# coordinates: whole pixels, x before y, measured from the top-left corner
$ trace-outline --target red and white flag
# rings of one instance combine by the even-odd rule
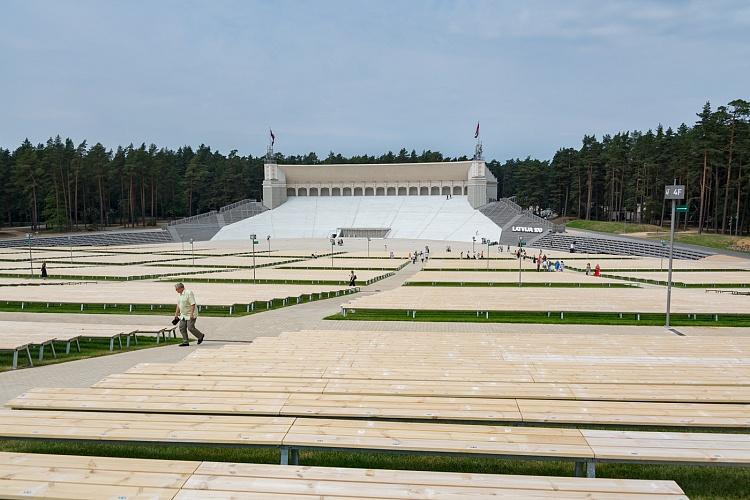
[[[271,128],[270,130],[269,128],[271,141],[271,146],[273,146],[275,142],[275,136]]]
[[[474,137],[476,140],[479,136],[480,132],[480,125],[478,121],[476,127]]]

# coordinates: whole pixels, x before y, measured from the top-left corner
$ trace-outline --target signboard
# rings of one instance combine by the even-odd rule
[[[515,226],[513,226],[512,229],[513,232],[534,233],[542,233],[544,228],[540,227],[516,226]]]
[[[684,200],[685,186],[683,185],[666,185],[665,188],[665,199],[670,200]]]

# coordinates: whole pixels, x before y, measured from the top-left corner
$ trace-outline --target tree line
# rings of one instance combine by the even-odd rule
[[[585,134],[580,148],[562,148],[557,151],[551,161],[542,161],[530,158],[487,163],[498,179],[500,197],[515,196],[522,206],[551,208],[562,216],[599,220],[628,221],[662,225],[670,222],[671,208],[664,200],[664,187],[674,183],[686,186],[685,204],[689,212],[681,214],[678,221],[685,227],[696,227],[701,231],[738,234],[747,234],[750,224],[750,103],[738,99],[713,110],[709,102],[704,105],[692,127],[683,123],[676,130],[659,125],[656,130],[623,132],[598,138]]]
[[[585,134],[580,147],[558,149],[551,161],[528,158],[487,162],[488,167],[498,179],[498,197],[515,196],[521,206],[549,208],[566,217],[605,220],[623,220],[661,224],[671,216],[663,197],[663,187],[675,181],[686,186],[686,204],[690,209],[679,222],[715,232],[748,233],[750,216],[750,104],[740,99],[714,109],[707,102],[691,127],[683,123],[675,130],[658,126],[655,130],[622,132],[600,138]],[[140,226],[155,225],[157,220],[178,218],[209,211],[244,198],[261,199],[264,156],[238,156],[236,149],[225,155],[203,144],[194,150],[189,145],[176,150],[144,144],[108,149],[99,142],[91,146],[85,140],[77,145],[71,139],[58,136],[36,146],[27,139],[15,150],[0,148],[0,206],[0,225],[26,225],[59,229],[96,229],[111,225]],[[287,156],[276,152],[276,162],[293,164],[378,163],[427,162],[467,160],[466,156],[450,158],[436,151],[410,152],[403,148],[396,154],[343,156],[332,152],[322,160],[314,153]]]

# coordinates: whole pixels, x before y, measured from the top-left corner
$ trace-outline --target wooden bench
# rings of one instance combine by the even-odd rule
[[[305,500],[368,498],[384,500],[418,498],[573,498],[686,500],[684,493],[674,481],[569,478],[481,474],[315,467],[98,457],[17,453],[0,453],[0,495],[4,498],[72,498],[84,500],[106,498],[133,499],[137,498],[186,500],[216,498],[273,499]]]
[[[38,347],[38,360],[41,361],[44,357],[45,348],[49,347],[53,357],[56,358],[55,342],[66,343],[65,353],[69,355],[71,348],[71,344],[74,342],[79,353],[80,351],[79,335],[69,335],[63,334],[52,337],[42,334],[11,333],[7,335],[3,335],[0,345],[0,350],[13,353],[12,365],[12,369],[17,369],[18,353],[25,351],[29,362],[29,366],[33,366],[30,350],[34,347]]]
[[[257,417],[218,415],[196,415],[153,413],[138,413],[13,410],[1,409],[0,436],[16,439],[70,440],[76,441],[149,442],[237,446],[280,446],[294,419],[285,417]]]
[[[30,343],[27,341],[23,342],[10,339],[0,339],[0,351],[12,353],[12,369],[16,369],[18,364],[18,356],[19,352],[25,352],[28,359],[29,366],[33,366],[32,358],[29,347]]]
[[[596,464],[604,462],[742,466],[750,466],[750,435],[708,433],[618,431],[521,426],[477,425],[388,421],[209,415],[174,415],[139,413],[16,410],[0,410],[0,437],[7,439],[33,439],[59,441],[193,444],[207,446],[273,447],[279,449],[281,464],[298,464],[300,450],[327,450],[399,453],[533,460],[553,460],[575,462],[575,474],[594,478]]]
[[[312,499],[354,499],[371,498],[376,499],[467,498],[585,498],[618,499],[639,498],[688,499],[674,481],[592,479],[412,471],[374,470],[366,469],[286,466],[254,464],[240,464],[204,462],[186,482],[175,500],[190,500],[202,498]]]
[[[492,423],[501,422],[573,425],[577,424],[745,428],[750,426],[750,405],[722,403],[677,403],[538,399],[429,397],[299,393],[275,391],[261,392],[222,391],[218,390],[192,390],[105,388],[39,388],[30,390],[7,403],[10,408],[65,410],[155,412],[206,414],[275,415],[300,417],[417,419],[431,421]]]
[[[153,374],[141,373],[142,364],[125,373],[110,375],[91,387],[104,388],[195,390],[213,390],[251,392],[284,392],[332,394],[427,396],[533,399],[562,399],[674,402],[750,403],[750,386],[645,384],[582,384],[518,382],[403,380],[361,379],[302,377],[270,377],[231,375],[220,374],[219,370],[210,375],[159,373],[156,382]]]
[[[198,467],[200,462],[78,456],[17,453],[0,453],[0,498],[11,498],[99,499],[103,498],[168,500],[173,498]]]

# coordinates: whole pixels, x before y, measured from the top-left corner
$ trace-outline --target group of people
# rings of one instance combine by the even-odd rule
[[[412,264],[416,264],[417,260],[420,259],[422,263],[426,262],[429,258],[430,251],[429,246],[425,246],[424,251],[418,250],[413,251],[415,252],[410,252],[408,257],[412,262]]]
[[[554,272],[565,272],[565,265],[564,261],[560,260],[555,260],[553,264],[552,260],[547,258],[546,254],[541,253],[537,256],[532,256],[532,262],[536,264],[537,271]]]
[[[474,252],[468,252],[470,251],[465,252],[465,257],[463,252],[464,251],[460,252],[460,258],[463,259],[484,259],[484,255],[483,251],[478,252],[480,253]]]

